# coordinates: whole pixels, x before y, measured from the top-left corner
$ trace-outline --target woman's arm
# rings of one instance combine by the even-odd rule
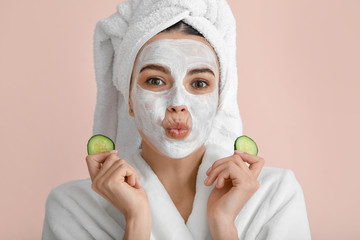
[[[86,158],[87,163],[92,182],[92,189],[121,211],[125,217],[126,221],[126,228],[124,240],[133,239],[139,240],[150,238],[151,230],[151,214],[148,199],[145,190],[141,187],[138,173],[136,171],[131,165],[117,155],[118,151],[112,151],[89,155]]]
[[[235,151],[234,155],[215,161],[214,163],[207,172],[208,177],[203,184],[210,186],[217,180],[216,186],[213,189],[208,199],[207,208],[207,216],[210,230],[213,238],[216,239],[237,239],[238,234],[234,224],[235,219],[243,207],[257,190],[260,186],[257,179],[264,165],[264,159],[260,157],[238,151]],[[251,165],[249,167],[243,162],[247,162]]]
[[[216,240],[220,239],[218,240],[224,239],[233,240],[238,239],[237,229],[236,228],[234,224],[234,222],[227,222],[225,219],[215,218],[208,217],[208,222],[211,234],[213,239]]]
[[[132,239],[136,240],[141,239],[150,239],[151,230],[151,226],[152,222],[150,209],[146,212],[142,212],[137,215],[129,216],[126,220],[126,229],[125,233],[124,240],[128,240]]]
[[[51,191],[46,202],[46,210],[43,228],[43,234],[42,239],[117,239],[125,237],[125,239],[149,239],[151,232],[151,216],[149,204],[145,190],[141,187],[138,175],[134,168],[124,160],[118,157],[116,152],[105,152],[101,153],[88,155],[86,159],[91,179],[74,181],[63,184]],[[114,208],[110,212],[117,215],[116,220],[106,211],[110,207]],[[104,207],[104,203],[100,203],[106,198],[108,206]]]

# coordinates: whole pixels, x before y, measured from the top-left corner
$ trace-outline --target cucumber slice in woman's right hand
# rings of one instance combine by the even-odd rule
[[[93,135],[89,140],[87,146],[87,150],[89,155],[113,150],[115,149],[115,145],[113,141],[109,138],[106,136],[99,134],[95,135]]]
[[[253,140],[249,137],[245,135],[242,135],[235,140],[234,147],[235,150],[239,150],[253,155],[257,155],[258,151],[258,149],[257,145],[254,140]]]

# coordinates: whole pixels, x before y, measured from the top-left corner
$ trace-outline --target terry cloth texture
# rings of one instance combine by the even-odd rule
[[[287,169],[264,167],[259,175],[258,180],[260,187],[240,211],[234,223],[238,233],[238,239],[245,240],[307,240],[311,239],[303,192],[301,187],[292,171]],[[126,227],[125,217],[117,208],[91,189],[91,179],[85,179],[65,183],[52,190],[47,200],[42,240],[57,239],[61,240],[76,239],[123,239]],[[207,199],[214,186],[210,187],[205,186],[203,182],[206,176],[207,164],[201,164],[197,177],[196,190],[192,211],[186,223],[177,209],[166,190],[156,175],[142,158],[139,151],[127,159],[140,175],[140,181],[148,196],[152,218],[151,240],[208,240],[212,239],[206,216]],[[222,151],[213,146],[212,150],[207,149],[203,159],[205,163],[210,163],[222,157],[217,153]]]

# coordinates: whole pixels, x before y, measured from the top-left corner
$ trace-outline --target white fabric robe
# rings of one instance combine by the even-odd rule
[[[268,167],[263,167],[258,179],[260,187],[243,208],[240,212],[235,221],[239,239],[250,240],[307,240],[311,238],[303,191],[292,170]],[[81,180],[76,180],[65,183],[53,189],[48,196],[46,203],[46,211],[43,228],[42,240],[53,239],[97,239],[101,240],[110,239],[123,239],[126,225],[125,219],[121,212],[101,196],[91,189],[91,178]],[[196,187],[196,194],[194,199],[192,212],[186,223],[175,206],[163,185],[147,163],[142,158],[139,151],[126,160],[136,169],[140,176],[140,182],[146,191],[150,205],[152,217],[152,229],[150,239],[175,239],[212,239],[207,222],[206,213],[207,199],[215,183],[210,188],[203,184],[206,177],[205,171],[211,166],[214,161],[224,157],[213,151],[206,151],[198,172]]]

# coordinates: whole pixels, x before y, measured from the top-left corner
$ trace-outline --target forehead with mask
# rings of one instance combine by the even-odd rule
[[[130,115],[135,118],[136,125],[143,141],[154,149],[171,158],[184,158],[202,146],[206,141],[211,131],[212,121],[216,115],[219,99],[219,64],[215,52],[205,38],[178,31],[159,33],[148,41],[140,50],[136,58],[133,69],[129,103],[130,107]]]

